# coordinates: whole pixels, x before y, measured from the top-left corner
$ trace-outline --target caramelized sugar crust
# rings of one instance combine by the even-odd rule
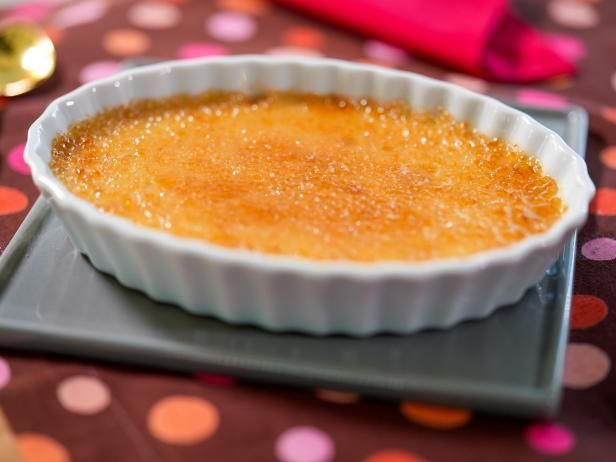
[[[200,95],[138,101],[122,107],[112,108],[76,124],[53,141],[51,169],[69,190],[103,210],[145,226],[229,247],[322,260],[385,261],[416,261],[469,255],[484,250],[505,246],[550,227],[564,211],[555,181],[542,173],[540,164],[509,144],[482,135],[465,123],[458,122],[443,110],[432,113],[413,112],[403,102],[386,103],[335,96],[273,92],[254,97],[236,93],[208,92]]]

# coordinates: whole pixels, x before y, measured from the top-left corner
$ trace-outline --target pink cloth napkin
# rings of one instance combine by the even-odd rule
[[[575,73],[575,66],[555,52],[546,38],[512,13],[507,0],[278,0],[278,3],[332,22],[374,38],[380,39],[459,70],[493,80],[513,82],[528,82]]]

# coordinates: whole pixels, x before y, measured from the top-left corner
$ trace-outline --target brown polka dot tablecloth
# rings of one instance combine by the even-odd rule
[[[37,196],[22,157],[27,128],[51,100],[82,83],[118,72],[124,60],[136,57],[183,58],[240,53],[294,54],[308,56],[328,56],[413,70],[486,93],[532,105],[562,108],[572,103],[584,106],[590,115],[591,126],[587,158],[598,193],[591,206],[590,219],[580,235],[569,343],[564,376],[565,393],[560,413],[552,421],[529,421],[472,414],[470,410],[438,407],[413,402],[395,403],[372,400],[350,393],[328,390],[302,390],[252,384],[205,373],[192,377],[8,351],[0,358],[0,462],[274,461],[297,462],[360,461],[366,462],[571,461],[616,461],[616,374],[612,369],[616,346],[616,3],[611,0],[518,0],[512,6],[523,18],[546,33],[559,53],[578,62],[579,74],[525,87],[490,83],[437,66],[387,44],[363,38],[270,4],[267,0],[144,0],[40,0],[19,4],[1,13],[3,18],[23,18],[42,24],[57,44],[59,61],[57,74],[41,88],[25,96],[0,101],[0,251],[4,249]]]

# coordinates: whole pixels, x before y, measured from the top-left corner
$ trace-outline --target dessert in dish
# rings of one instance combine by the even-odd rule
[[[463,320],[480,318],[520,299],[527,288],[539,282],[576,230],[584,223],[594,188],[583,160],[557,135],[528,116],[494,99],[412,73],[335,60],[260,56],[228,56],[158,64],[89,83],[53,101],[29,131],[24,155],[36,184],[66,228],[73,244],[97,269],[115,276],[124,285],[144,292],[156,300],[177,304],[191,313],[214,316],[232,323],[247,323],[275,330],[293,330],[313,334],[341,333],[362,336],[384,332],[407,333],[430,327],[447,327]],[[502,224],[506,234],[473,235],[465,224],[482,230],[485,217]],[[264,88],[271,92],[249,97]],[[480,195],[472,198],[470,184]],[[504,197],[516,205],[508,209]]]
[[[107,109],[70,126],[53,140],[50,167],[68,190],[106,212],[126,218],[139,225],[231,248],[317,260],[372,262],[387,261],[415,262],[465,256],[509,245],[550,228],[566,210],[555,180],[545,174],[539,161],[504,140],[488,137],[443,110],[415,111],[402,101],[379,102],[371,99],[272,91],[253,96],[244,93],[210,91],[199,94],[140,100]]]

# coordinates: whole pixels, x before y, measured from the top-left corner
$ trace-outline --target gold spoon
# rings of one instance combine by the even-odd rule
[[[11,97],[25,93],[33,89],[49,78],[53,74],[56,64],[56,55],[54,46],[51,40],[41,28],[33,24],[21,23],[14,23],[3,27],[0,31],[0,95]]]

